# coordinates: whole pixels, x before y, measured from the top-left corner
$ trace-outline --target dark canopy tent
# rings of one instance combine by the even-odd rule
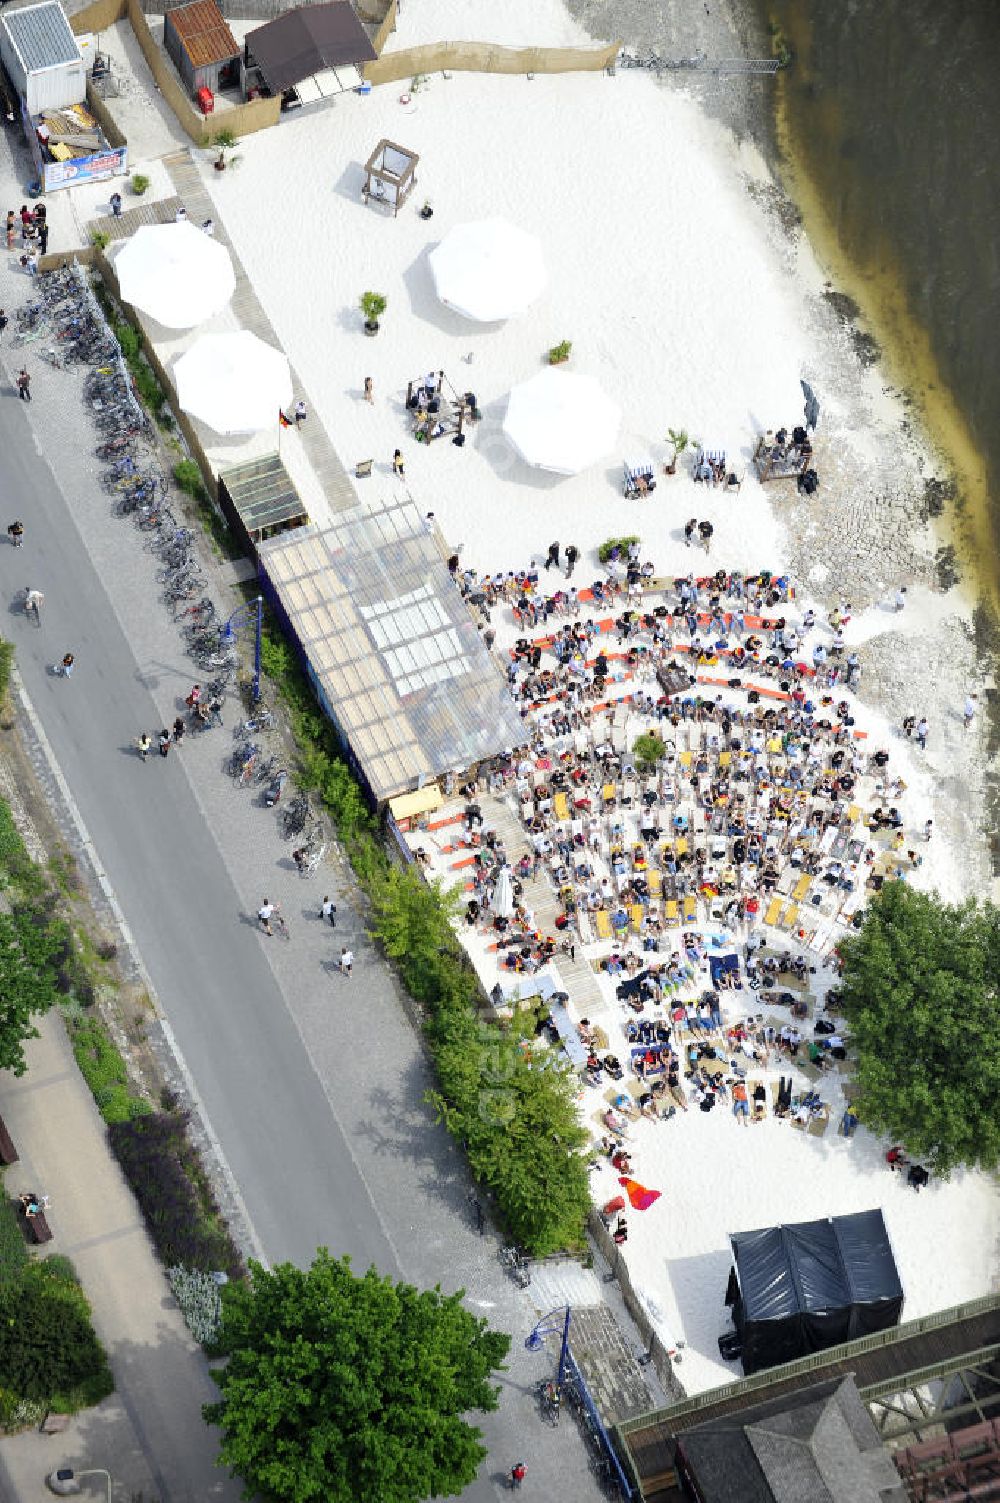
[[[893,1326],[899,1321],[904,1296],[880,1209],[840,1217],[731,1235],[734,1262],[725,1301],[733,1307],[733,1318],[741,1341],[744,1372],[748,1374]]]
[[[245,42],[248,61],[255,63],[272,93],[279,94],[305,80],[329,69],[373,61],[377,55],[366,30],[348,0],[329,0],[325,3],[301,7],[287,12],[248,33]]]

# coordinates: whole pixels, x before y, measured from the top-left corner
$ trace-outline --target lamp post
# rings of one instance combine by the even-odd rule
[[[107,1503],[112,1503],[112,1480],[110,1472],[101,1468],[92,1468],[77,1472],[70,1468],[59,1468],[46,1476],[46,1484],[53,1493],[60,1496],[76,1495],[82,1492],[80,1484],[81,1479],[94,1475],[99,1475],[105,1478]]]
[[[247,620],[252,611],[254,614],[254,669],[252,683],[252,694],[254,703],[259,702],[260,694],[262,631],[263,597],[258,596],[236,609],[222,628],[221,639],[227,645],[234,645],[239,629]]]
[[[565,1380],[569,1349],[569,1336],[571,1321],[571,1306],[567,1305],[550,1312],[537,1323],[525,1340],[525,1348],[536,1351],[542,1348],[548,1335],[560,1335],[561,1341],[557,1383],[561,1386]],[[562,1316],[561,1331],[559,1324],[550,1323]]]

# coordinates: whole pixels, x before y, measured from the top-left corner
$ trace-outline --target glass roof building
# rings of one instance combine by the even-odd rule
[[[266,589],[298,642],[318,696],[376,803],[413,790],[449,770],[460,771],[526,741],[524,723],[415,504],[408,499],[359,506],[337,514],[330,525],[299,527],[262,541],[257,550]]]

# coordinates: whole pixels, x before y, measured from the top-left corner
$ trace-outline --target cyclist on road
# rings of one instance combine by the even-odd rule
[[[23,546],[23,537],[24,531],[23,524],[18,520],[16,520],[8,526],[7,532],[13,546],[16,548]]]
[[[44,594],[40,591],[31,587],[26,587],[24,594],[24,610],[27,615],[34,613],[36,619],[40,624],[40,612],[44,602]]]

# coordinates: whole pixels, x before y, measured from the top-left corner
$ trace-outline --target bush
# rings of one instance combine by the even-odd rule
[[[556,364],[563,363],[568,360],[572,348],[572,344],[569,340],[564,340],[550,348],[548,352],[548,360],[549,364]]]
[[[635,535],[618,538],[609,538],[598,548],[598,558],[603,565],[609,561],[612,551],[617,547],[623,555],[627,555],[629,546],[635,543],[640,543],[641,539]]]
[[[242,1274],[242,1262],[208,1189],[195,1152],[186,1135],[186,1116],[153,1112],[137,1120],[109,1125],[110,1144],[138,1201],[162,1262],[201,1271],[222,1270],[235,1278]]]
[[[89,1305],[76,1284],[48,1274],[43,1263],[29,1265],[17,1285],[0,1288],[0,1370],[7,1390],[29,1400],[50,1400],[57,1395],[71,1402],[71,1394],[85,1384],[90,1402],[96,1387],[108,1394],[113,1386],[105,1355],[91,1324]]]
[[[359,302],[360,308],[364,315],[367,323],[376,323],[387,308],[387,299],[381,294],[371,291],[366,291],[361,296]]]
[[[80,1288],[80,1280],[74,1265],[69,1257],[59,1254],[50,1254],[36,1265],[44,1276],[57,1282],[66,1283]]]
[[[102,1117],[108,1124],[125,1122],[150,1113],[152,1108],[130,1085],[125,1062],[102,1022],[91,1016],[70,1025],[72,1047],[79,1067],[91,1091]]]
[[[17,1285],[30,1258],[20,1225],[15,1205],[5,1194],[0,1209],[0,1290],[7,1285]]]
[[[194,1338],[205,1347],[213,1347],[217,1339],[221,1317],[220,1287],[211,1273],[176,1266],[168,1269],[167,1274],[175,1299]]]
[[[197,501],[206,501],[208,497],[200,469],[195,461],[186,458],[177,462],[173,468],[173,477],[178,486],[183,492]]]
[[[12,643],[0,637],[0,706],[6,700],[14,658],[14,647]]]
[[[106,231],[96,229],[92,229],[90,236],[91,244],[96,248],[103,251],[109,245],[111,238],[110,234]]]
[[[150,178],[144,174],[136,173],[131,177],[131,186],[133,193],[139,196],[143,195],[148,189],[150,185]]]

